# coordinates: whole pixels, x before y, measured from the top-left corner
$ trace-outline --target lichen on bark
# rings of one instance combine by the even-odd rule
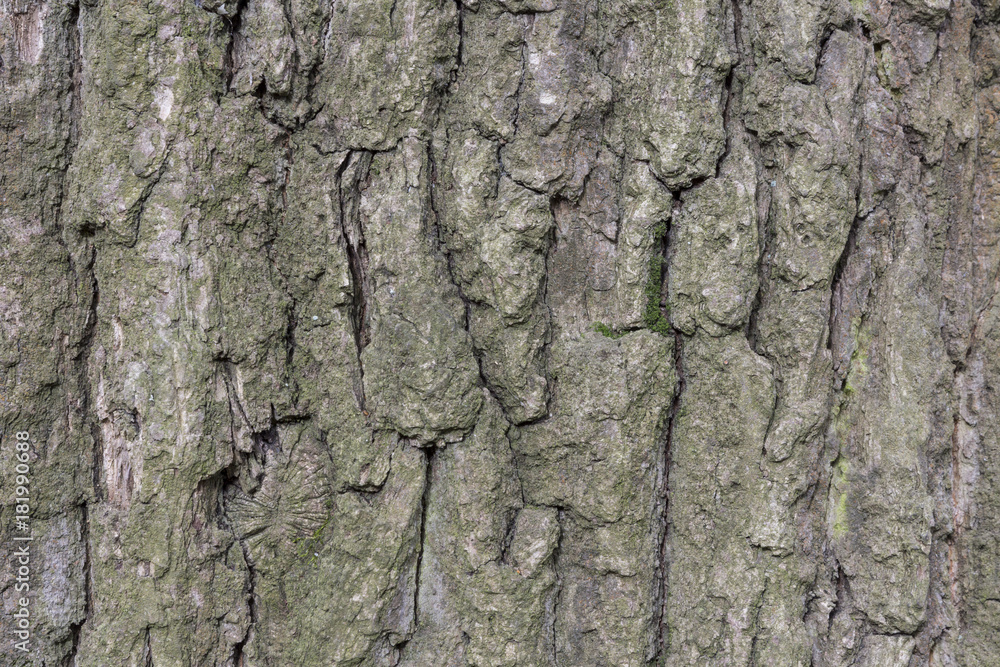
[[[401,0],[117,3],[14,0],[0,4],[0,549],[4,629],[16,606],[13,433],[30,432],[32,559],[30,651],[3,637],[2,665],[394,666],[783,665],[908,667],[993,664],[999,652],[1000,429],[998,425],[1000,221],[997,199],[1000,135],[1000,4],[929,0]]]

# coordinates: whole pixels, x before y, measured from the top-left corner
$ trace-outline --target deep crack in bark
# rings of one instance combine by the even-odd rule
[[[413,632],[416,633],[420,620],[420,596],[423,558],[427,540],[426,523],[430,503],[434,461],[436,453],[436,447],[423,448],[425,468],[424,486],[421,498],[421,509],[415,569],[413,605],[414,613],[414,623]]]
[[[686,387],[683,360],[683,334],[673,328],[673,365],[676,381],[674,392],[665,426],[658,476],[660,514],[658,524],[661,535],[659,547],[656,578],[658,582],[656,594],[660,598],[654,600],[657,612],[655,641],[649,659],[654,662],[666,659],[668,635],[667,609],[669,586],[670,469],[672,464],[672,447],[683,394]],[[669,295],[671,236],[676,233],[676,219],[681,209],[680,192],[672,193],[674,204],[659,251],[663,262],[663,272],[661,294]]]
[[[355,392],[361,410],[366,411],[366,397],[364,387],[364,372],[362,353],[367,345],[371,342],[369,305],[371,289],[368,276],[368,257],[363,228],[354,203],[345,193],[344,179],[348,169],[353,166],[357,171],[352,174],[352,186],[357,186],[362,176],[361,172],[367,172],[367,163],[371,155],[348,152],[336,173],[336,185],[339,202],[339,221],[351,276],[352,293],[351,300],[351,320],[360,377]]]

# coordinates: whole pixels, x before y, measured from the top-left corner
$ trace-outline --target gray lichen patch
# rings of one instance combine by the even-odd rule
[[[29,432],[32,650],[2,644],[2,665],[412,666],[993,665],[998,654],[998,327],[1000,91],[1000,5],[994,0],[726,0],[414,0],[80,3],[15,2],[0,7],[0,489],[21,486],[12,433]],[[7,495],[0,503],[0,597],[6,614],[21,604],[12,555],[18,514]]]

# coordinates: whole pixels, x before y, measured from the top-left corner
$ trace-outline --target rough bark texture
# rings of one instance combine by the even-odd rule
[[[2,415],[0,541],[4,665],[315,666],[787,665],[897,667],[1000,664],[1000,156],[1000,3],[990,0],[204,0],[179,2],[1,0],[0,10],[0,367]],[[31,433],[32,640],[29,654],[13,647],[15,431]]]

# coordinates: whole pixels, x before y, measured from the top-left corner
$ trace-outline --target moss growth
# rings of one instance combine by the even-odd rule
[[[669,320],[669,303],[661,310],[664,271],[666,262],[662,255],[658,250],[662,248],[667,234],[667,226],[665,222],[658,222],[653,229],[653,247],[654,251],[649,260],[648,271],[648,276],[644,289],[645,304],[642,316],[642,321],[645,328],[665,336],[670,335],[671,331]],[[602,322],[595,322],[592,326],[594,330],[609,338],[618,339],[625,335],[625,331],[616,330]]]
[[[311,535],[298,537],[292,540],[292,543],[299,546],[298,554],[300,558],[308,559],[308,565],[314,565],[318,560],[317,548],[323,533],[329,524],[332,518],[332,513],[324,521]]]
[[[867,360],[868,356],[867,350],[871,342],[871,332],[862,328],[861,318],[855,318],[851,324],[851,333],[854,340],[854,350],[851,356],[848,374],[844,384],[843,393],[849,397],[856,393],[868,374]]]
[[[607,325],[602,322],[595,322],[592,327],[597,332],[608,338],[615,339],[619,339],[625,335],[625,331],[616,330]]]
[[[650,330],[665,336],[670,334],[670,326],[668,318],[661,309],[663,273],[665,261],[660,254],[655,253],[650,257],[649,274],[645,288],[646,304],[643,315],[644,325]],[[667,232],[666,223],[660,222],[654,228],[654,248],[662,246]],[[669,306],[667,306],[667,314],[669,314]]]

